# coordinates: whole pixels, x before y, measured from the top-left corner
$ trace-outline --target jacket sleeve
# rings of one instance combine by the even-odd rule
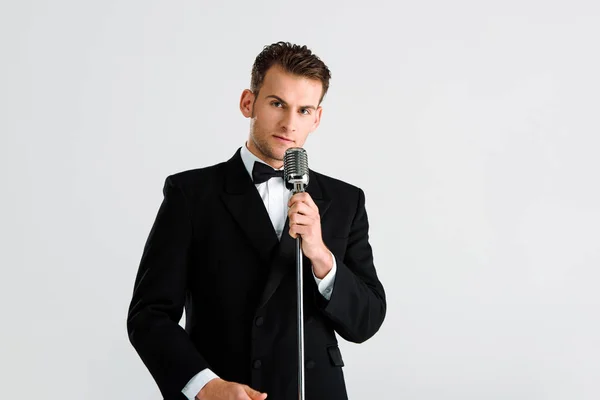
[[[179,324],[185,303],[187,274],[189,254],[192,238],[192,228],[188,205],[183,191],[174,184],[172,178],[167,177],[163,190],[163,199],[145,245],[138,270],[127,318],[127,329],[130,341],[154,379],[165,398],[177,398],[190,379],[200,371],[209,367],[204,359],[196,349],[185,330]]]
[[[385,291],[379,279],[374,265],[372,249],[369,240],[369,224],[365,204],[364,192],[359,188],[356,211],[351,226],[344,258],[340,259],[336,256],[337,269],[334,285],[330,299],[319,298],[319,302],[322,312],[332,321],[335,331],[346,340],[357,343],[364,342],[375,334],[381,326],[384,320],[387,308]]]

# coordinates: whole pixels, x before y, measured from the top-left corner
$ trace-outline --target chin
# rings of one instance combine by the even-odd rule
[[[272,154],[274,159],[280,161],[284,161],[285,151],[281,151],[283,152],[273,152]]]
[[[271,146],[269,146],[269,147],[264,150],[266,151],[261,151],[262,155],[268,158],[273,159],[280,161],[282,161],[284,156],[285,152],[286,149],[282,150],[278,148]]]

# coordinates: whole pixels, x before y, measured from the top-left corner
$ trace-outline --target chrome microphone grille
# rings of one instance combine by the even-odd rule
[[[309,178],[308,159],[306,151],[302,148],[296,147],[287,149],[284,156],[284,181],[289,189],[293,189],[295,184],[301,184],[307,186],[309,182]]]

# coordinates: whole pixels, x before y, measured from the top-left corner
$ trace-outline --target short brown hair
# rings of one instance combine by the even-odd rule
[[[266,73],[272,66],[277,65],[281,66],[286,72],[311,79],[320,80],[322,84],[322,94],[319,103],[322,101],[329,88],[329,81],[331,77],[330,71],[323,61],[309,50],[305,45],[301,46],[287,42],[279,42],[265,46],[261,52],[256,58],[252,68],[251,79],[251,91],[257,94],[262,86]]]

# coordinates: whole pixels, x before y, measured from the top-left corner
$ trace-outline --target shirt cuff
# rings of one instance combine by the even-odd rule
[[[219,377],[210,370],[211,369],[206,368],[194,376],[187,384],[183,389],[182,392],[189,400],[195,400],[196,396],[200,391],[207,383],[213,379],[217,378]]]
[[[325,299],[330,300],[332,293],[335,280],[335,277],[337,269],[337,265],[335,256],[330,252],[332,256],[333,262],[333,266],[331,270],[326,274],[324,278],[321,279],[316,277],[314,273],[314,269],[311,268],[313,275],[318,287],[318,289],[321,294]]]

